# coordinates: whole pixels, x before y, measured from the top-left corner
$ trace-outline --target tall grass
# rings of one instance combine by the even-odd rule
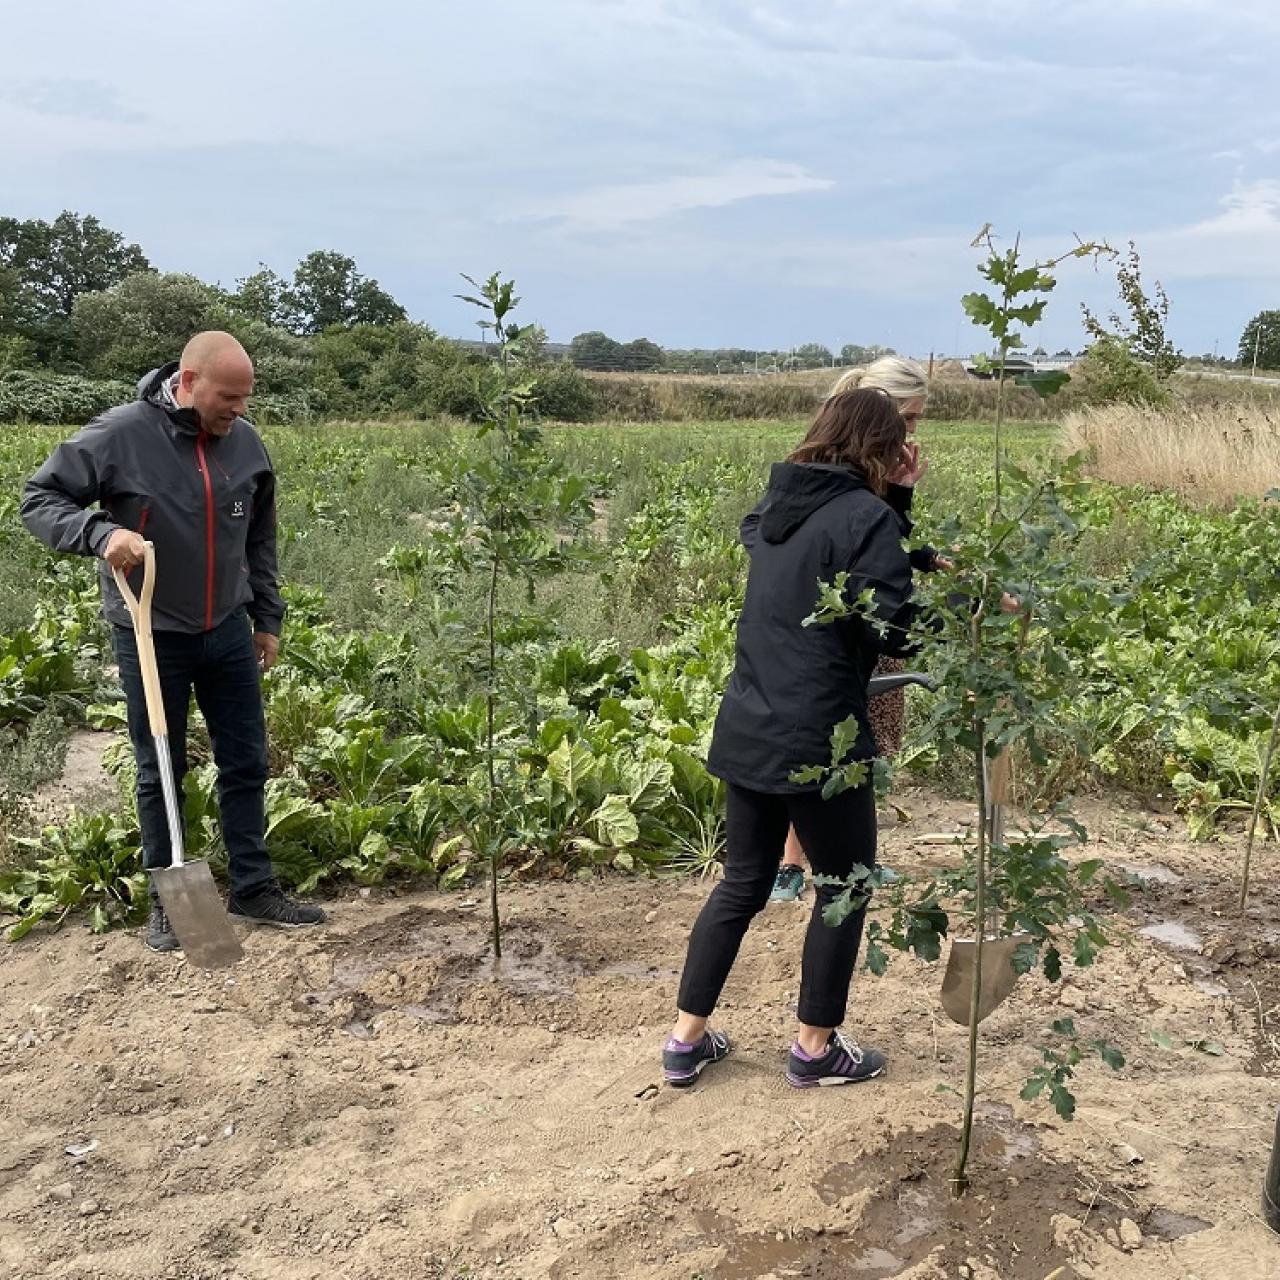
[[[1280,406],[1241,403],[1194,408],[1185,405],[1164,411],[1132,406],[1113,406],[1070,413],[1063,422],[1063,446],[1069,451],[1088,450],[1095,475],[1118,484],[1136,484],[1178,492],[1197,505],[1211,507],[1232,506],[1240,497],[1259,496],[1280,485]]]

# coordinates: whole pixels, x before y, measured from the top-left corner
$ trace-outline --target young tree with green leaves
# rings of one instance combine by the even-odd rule
[[[1096,859],[1068,861],[1064,851],[1084,843],[1086,832],[1063,811],[1032,824],[1031,832],[1013,839],[992,826],[988,776],[994,761],[1015,746],[1036,764],[1047,765],[1052,743],[1065,734],[1063,711],[1079,696],[1083,677],[1064,656],[1063,638],[1076,630],[1103,630],[1123,602],[1085,568],[1075,548],[1083,532],[1081,458],[1033,475],[1008,461],[1001,437],[1007,353],[1023,345],[1018,327],[1039,322],[1063,261],[1110,254],[1108,245],[1082,242],[1058,257],[1027,263],[1018,239],[1002,250],[989,224],[973,242],[987,253],[978,270],[994,288],[964,296],[964,309],[992,338],[996,354],[991,366],[1000,388],[993,434],[992,506],[976,528],[944,520],[936,535],[955,565],[920,634],[924,664],[939,687],[923,735],[941,748],[969,756],[979,818],[974,840],[965,843],[962,867],[921,877],[903,876],[888,889],[890,924],[873,921],[868,929],[867,967],[881,973],[887,961],[884,945],[935,961],[954,918],[968,919],[973,942],[962,1135],[951,1183],[957,1195],[965,1193],[976,1091],[983,971],[990,929],[1020,938],[1011,962],[1018,973],[1039,967],[1050,981],[1060,981],[1065,957],[1088,966],[1108,940],[1086,897],[1093,885],[1117,895]],[[1021,1094],[1029,1100],[1046,1092],[1059,1114],[1069,1119],[1075,1110],[1069,1082],[1086,1049],[1093,1049],[1114,1069],[1124,1065],[1121,1054],[1101,1040],[1082,1045],[1073,1022],[1059,1020]],[[872,618],[873,600],[849,598],[844,580],[823,585],[810,625],[823,625],[858,612]],[[831,758],[817,771],[831,795],[858,783],[861,773],[845,761],[852,730],[841,724],[833,729]],[[834,925],[865,901],[875,875],[851,878],[829,912]],[[1049,395],[1069,379],[1065,373],[1041,378],[1035,389]]]
[[[522,583],[530,599],[538,581],[563,571],[582,559],[570,536],[586,527],[592,516],[589,485],[548,451],[533,407],[535,388],[526,342],[539,340],[538,327],[517,325],[510,317],[520,300],[514,293],[514,282],[494,274],[481,283],[464,276],[476,293],[459,296],[485,313],[480,325],[493,336],[497,359],[477,370],[477,394],[484,411],[477,431],[484,448],[478,457],[468,458],[456,481],[458,513],[454,531],[456,554],[481,574],[486,584],[484,618],[485,729],[482,804],[468,804],[462,817],[474,855],[488,863],[494,956],[501,957],[499,874],[505,857],[520,846],[520,801],[526,781],[512,740],[498,736],[498,717],[505,653],[501,637],[506,619],[499,594],[504,580]]]
[[[1086,331],[1098,342],[1119,344],[1134,360],[1147,369],[1158,385],[1163,386],[1183,362],[1183,357],[1166,334],[1170,300],[1158,279],[1154,286],[1154,296],[1149,296],[1142,285],[1140,258],[1134,242],[1130,241],[1127,256],[1116,264],[1117,285],[1127,317],[1113,310],[1107,327],[1086,306],[1082,306]]]

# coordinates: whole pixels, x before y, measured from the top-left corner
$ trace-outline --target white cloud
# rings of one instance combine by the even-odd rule
[[[720,207],[759,197],[810,193],[827,190],[835,185],[833,180],[812,175],[799,165],[760,159],[733,162],[702,173],[667,177],[641,182],[607,185],[524,205],[518,212],[517,217],[558,220],[579,231],[613,231],[631,224],[656,220],[687,210]]]
[[[1222,212],[1185,226],[1156,230],[1135,238],[1140,249],[1167,278],[1280,278],[1280,179],[1267,178],[1240,185],[1219,200]]]

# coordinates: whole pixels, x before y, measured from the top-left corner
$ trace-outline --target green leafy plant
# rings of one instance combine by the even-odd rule
[[[1266,805],[1273,757],[1277,743],[1280,739],[1280,705],[1277,705],[1262,758],[1255,798],[1251,813],[1243,858],[1239,907],[1242,913],[1247,904],[1253,846],[1261,813]]]
[[[33,865],[0,875],[0,909],[20,918],[9,931],[9,940],[16,941],[46,919],[58,927],[73,910],[88,909],[91,929],[102,933],[118,922],[138,922],[147,905],[147,874],[142,871],[138,833],[110,814],[86,815],[73,811],[60,826],[47,826],[38,837],[20,839],[19,844],[35,855]]]

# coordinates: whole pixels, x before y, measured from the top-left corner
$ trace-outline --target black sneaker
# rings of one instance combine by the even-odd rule
[[[706,1066],[721,1060],[729,1053],[731,1046],[729,1039],[723,1032],[707,1030],[699,1042],[691,1045],[670,1037],[663,1048],[663,1069],[666,1082],[674,1087],[687,1087],[692,1085]]]
[[[181,945],[168,919],[166,912],[159,903],[153,903],[144,938],[145,946],[156,952],[172,952],[180,949]]]
[[[318,925],[326,921],[326,913],[317,906],[301,903],[290,897],[273,881],[250,896],[242,898],[232,894],[228,901],[228,914],[251,923],[287,929]]]
[[[833,1031],[826,1051],[821,1057],[811,1057],[794,1043],[789,1056],[786,1077],[788,1083],[797,1088],[844,1085],[858,1082],[879,1076],[886,1067],[885,1055],[873,1048],[863,1048],[837,1031]]]

